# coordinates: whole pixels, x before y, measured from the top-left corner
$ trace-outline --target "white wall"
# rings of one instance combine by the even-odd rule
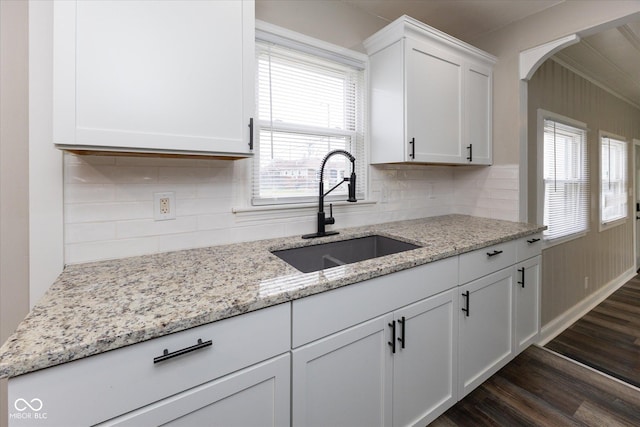
[[[29,187],[28,158],[28,83],[27,79],[28,63],[28,13],[27,2],[3,0],[0,4],[0,237],[0,343],[4,342],[27,313],[29,300],[28,285],[29,281],[28,196]],[[0,426],[7,426],[7,399],[6,380],[0,380]]]
[[[63,228],[63,182],[62,153],[54,147],[51,140],[52,130],[52,104],[53,100],[52,83],[53,78],[52,69],[53,54],[52,50],[53,30],[52,13],[53,3],[44,1],[29,1],[29,218],[29,299],[31,308],[38,301],[62,270],[64,263]]]

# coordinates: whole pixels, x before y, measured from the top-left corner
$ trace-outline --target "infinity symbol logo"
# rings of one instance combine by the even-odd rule
[[[40,399],[36,398],[33,399],[29,402],[22,398],[18,398],[14,403],[15,409],[21,412],[27,410],[27,407],[33,411],[37,412],[41,410],[43,406],[43,402]]]

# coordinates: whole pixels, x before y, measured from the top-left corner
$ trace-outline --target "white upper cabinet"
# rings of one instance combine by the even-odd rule
[[[365,45],[370,57],[371,113],[371,163],[398,163],[405,162],[490,165],[492,161],[492,68],[496,58],[409,17],[403,16],[366,40]]]
[[[150,1],[57,1],[54,5],[54,143],[60,148],[80,151],[85,150],[210,155],[245,157],[251,155],[249,125],[254,109],[254,0],[174,1]]]

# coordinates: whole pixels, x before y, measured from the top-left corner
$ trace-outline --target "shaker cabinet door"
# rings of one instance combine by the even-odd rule
[[[414,141],[415,147],[409,146],[409,160],[421,162],[458,163],[462,162],[462,115],[463,63],[457,56],[435,47],[408,39],[406,43],[406,105],[407,140]]]
[[[425,426],[457,401],[457,324],[458,320],[457,305],[457,288],[416,303],[395,312],[397,335],[397,349],[394,358],[393,423],[394,427],[407,426]]]
[[[467,163],[485,165],[491,165],[492,159],[492,68],[470,64],[465,71],[466,78],[465,87],[465,111],[466,117],[464,157]]]
[[[389,326],[393,319],[392,314],[387,314],[293,350],[292,357],[292,425],[310,427],[317,426],[348,427],[365,426],[370,427],[391,425],[392,381],[392,354],[388,343],[390,339]]]
[[[180,427],[215,425],[230,427],[260,426],[283,427],[290,425],[289,404],[290,392],[290,357],[288,353],[265,362],[232,374],[215,381],[197,387],[104,423],[100,426],[167,426]]]
[[[513,280],[512,267],[509,267],[460,287],[459,332],[458,358],[459,362],[459,397],[460,399],[496,372],[512,359],[513,351]]]
[[[254,44],[254,5],[252,0],[178,1],[60,1],[54,3],[54,143],[60,148],[134,152],[184,152],[198,154],[211,153],[249,155],[249,122],[254,106],[253,48]]]

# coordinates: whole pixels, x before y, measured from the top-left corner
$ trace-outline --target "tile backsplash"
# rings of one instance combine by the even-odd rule
[[[69,264],[230,243],[308,233],[315,230],[315,207],[281,210],[247,210],[250,160],[237,161],[99,156],[77,156],[65,153],[64,178],[65,263]],[[336,228],[370,224],[451,213],[461,213],[501,219],[518,220],[518,166],[464,167],[409,165],[385,165],[369,167],[369,200],[348,206],[335,206]],[[176,220],[153,221],[153,193],[175,191]]]

